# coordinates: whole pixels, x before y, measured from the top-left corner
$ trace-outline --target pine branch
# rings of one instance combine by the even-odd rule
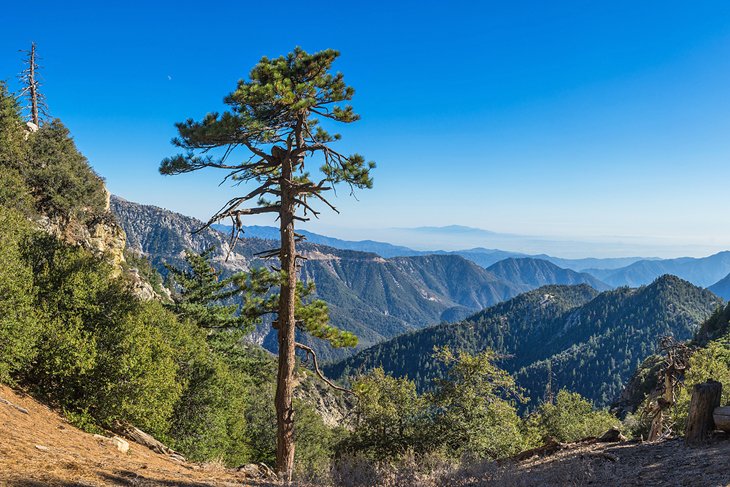
[[[312,348],[297,342],[296,341],[295,347],[306,352],[310,356],[312,360],[313,369],[317,376],[333,389],[349,394],[356,396],[355,392],[349,389],[342,387],[338,386],[325,377],[319,368],[316,353]]]

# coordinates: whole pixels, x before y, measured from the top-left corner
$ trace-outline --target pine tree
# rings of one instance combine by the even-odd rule
[[[373,187],[370,172],[376,165],[357,154],[345,155],[332,147],[340,138],[339,134],[330,134],[319,125],[320,120],[349,123],[359,119],[348,103],[355,91],[345,84],[342,73],[332,74],[330,70],[339,53],[332,49],[310,54],[297,47],[292,53],[275,59],[262,58],[249,74],[225,100],[230,109],[222,114],[211,113],[201,121],[188,120],[177,125],[179,136],[172,142],[185,153],[162,160],[160,172],[166,175],[182,174],[206,168],[217,168],[227,172],[224,180],[238,184],[255,183],[255,187],[247,194],[231,199],[208,221],[207,225],[229,218],[233,225],[232,240],[233,244],[243,230],[241,216],[273,213],[279,221],[281,246],[265,256],[278,258],[282,268],[275,327],[278,333],[279,365],[275,403],[277,414],[277,470],[286,480],[291,478],[294,457],[293,404],[295,350],[299,347],[311,356],[316,367],[316,358],[311,348],[295,342],[295,330],[299,330],[329,341],[335,346],[353,346],[357,338],[327,325],[327,307],[321,302],[305,307],[297,306],[303,299],[302,293],[312,289],[297,282],[298,261],[302,256],[297,253],[296,244],[302,237],[295,233],[295,222],[309,220],[308,215],[318,216],[319,212],[312,207],[313,201],[318,201],[337,211],[324,195],[338,184],[345,183],[351,189]],[[304,162],[316,156],[324,163],[316,174]],[[241,151],[247,156],[234,161]]]

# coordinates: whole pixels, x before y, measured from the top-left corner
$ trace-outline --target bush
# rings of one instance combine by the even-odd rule
[[[498,357],[494,351],[488,349],[474,355],[464,352],[456,354],[445,348],[437,351],[436,356],[448,369],[446,379],[440,382],[432,400],[437,410],[433,421],[436,426],[434,433],[434,441],[443,443],[447,451],[456,456],[467,454],[477,458],[503,458],[517,453],[523,449],[524,443],[520,420],[513,402],[522,400],[513,378],[505,371],[497,367],[494,363]]]
[[[245,375],[233,369],[219,355],[209,352],[204,335],[193,323],[184,324],[193,328],[172,341],[177,343],[179,361],[181,365],[179,372],[179,379],[185,386],[175,409],[169,435],[176,448],[186,453],[192,460],[201,461],[213,459],[221,460],[228,465],[239,465],[249,460],[251,456],[251,448],[247,445],[246,400],[248,389]]]
[[[33,302],[33,276],[32,269],[23,258],[22,249],[25,243],[32,235],[32,228],[25,218],[16,212],[0,207],[0,382],[11,382],[11,377],[29,365],[36,355],[36,345],[40,326]]]
[[[527,422],[529,426],[535,428],[543,441],[550,436],[560,442],[573,442],[584,438],[599,436],[612,427],[620,426],[620,421],[608,412],[601,410],[595,410],[592,404],[580,395],[563,389],[558,392],[554,403],[545,403],[540,406],[536,414],[532,415]]]
[[[426,408],[425,401],[417,394],[414,382],[403,378],[396,378],[386,375],[380,367],[354,380],[353,388],[358,398],[355,411],[356,427],[344,446],[351,451],[365,453],[375,459],[398,457],[411,449],[424,450],[424,434],[429,428],[425,412]]]

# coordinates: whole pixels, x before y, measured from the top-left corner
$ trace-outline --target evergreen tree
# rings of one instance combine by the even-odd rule
[[[173,302],[167,306],[179,316],[194,321],[198,326],[211,330],[228,330],[233,329],[245,331],[249,331],[253,323],[248,315],[240,312],[240,304],[229,304],[233,298],[244,292],[238,284],[246,279],[244,273],[238,273],[226,278],[222,278],[219,271],[215,269],[210,260],[212,248],[200,254],[189,251],[185,251],[185,261],[189,268],[183,269],[167,264],[169,287],[174,291]]]
[[[279,219],[281,246],[267,255],[278,256],[281,267],[281,279],[275,327],[278,331],[279,365],[276,396],[277,424],[277,469],[284,478],[291,479],[294,455],[293,404],[295,349],[301,348],[314,357],[311,349],[295,342],[295,333],[298,329],[341,346],[355,344],[354,336],[341,332],[326,324],[326,308],[323,304],[307,308],[308,317],[297,316],[297,289],[304,289],[297,282],[297,260],[301,257],[296,250],[295,221],[307,221],[307,215],[319,215],[310,204],[316,199],[334,209],[323,195],[339,183],[347,183],[351,189],[372,187],[370,171],[375,165],[357,154],[346,156],[332,147],[332,143],[340,139],[339,134],[330,134],[319,125],[320,120],[349,123],[358,119],[351,106],[344,104],[352,98],[355,90],[345,84],[342,73],[331,74],[330,69],[339,53],[333,49],[310,54],[297,47],[291,54],[274,59],[263,58],[250,72],[250,79],[240,81],[236,90],[224,99],[231,109],[222,114],[211,113],[201,121],[188,120],[177,125],[179,136],[172,142],[186,153],[162,160],[160,172],[167,175],[181,174],[211,167],[227,171],[224,181],[230,180],[237,184],[253,182],[257,186],[246,194],[232,199],[208,221],[208,225],[229,218],[234,226],[233,241],[242,229],[241,216],[272,213]],[[316,176],[305,169],[305,160],[317,155],[323,162]],[[238,162],[230,160],[239,155],[239,148],[250,154]],[[222,149],[217,157],[216,149]]]

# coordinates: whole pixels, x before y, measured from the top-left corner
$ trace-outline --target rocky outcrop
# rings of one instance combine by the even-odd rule
[[[105,188],[106,194],[105,212],[86,221],[56,217],[41,216],[38,221],[40,228],[64,242],[84,248],[96,256],[103,259],[112,264],[116,276],[125,274],[131,284],[132,290],[137,297],[143,300],[166,300],[170,299],[169,291],[162,295],[158,293],[139,270],[127,264],[125,257],[125,251],[127,247],[127,235],[111,211],[111,195]]]
[[[86,222],[66,218],[42,216],[38,221],[39,225],[44,231],[69,244],[80,246],[88,250],[98,257],[105,259],[116,267],[121,274],[122,265],[125,261],[124,253],[126,238],[125,232],[116,222],[111,213],[105,213]]]

